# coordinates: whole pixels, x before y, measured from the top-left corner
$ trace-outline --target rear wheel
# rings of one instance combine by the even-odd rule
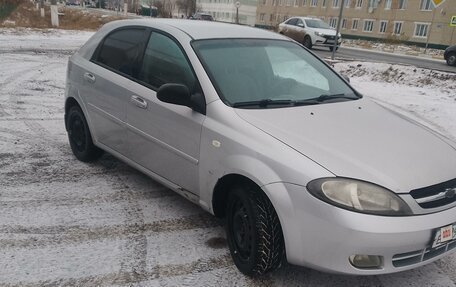
[[[306,48],[311,49],[312,47],[312,41],[310,36],[305,36],[303,40],[303,44]]]
[[[261,190],[250,185],[235,187],[228,196],[227,213],[227,236],[230,249],[231,255],[235,264],[240,271],[247,275],[260,275],[274,270],[280,267],[284,254],[284,244],[281,226],[277,215],[271,203]]]
[[[446,61],[448,65],[452,66],[456,66],[456,53],[452,52],[454,53],[450,53],[447,58]]]
[[[84,162],[89,162],[98,159],[102,154],[104,152],[93,144],[91,134],[87,122],[83,113],[81,109],[77,106],[74,106],[69,109],[67,117],[67,126],[70,145],[73,153],[77,159]]]

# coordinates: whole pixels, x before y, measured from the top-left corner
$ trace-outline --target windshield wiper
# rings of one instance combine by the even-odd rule
[[[360,99],[360,97],[354,96],[349,96],[342,93],[341,94],[337,94],[329,95],[325,94],[321,95],[318,97],[310,99],[308,100],[314,100],[320,102],[324,102],[329,100],[338,99],[344,99],[355,100]]]
[[[294,101],[290,100],[282,100],[266,99],[262,99],[264,100],[251,101],[239,102],[232,104],[232,107],[258,107],[262,108],[273,105],[285,105],[285,106],[293,104]]]

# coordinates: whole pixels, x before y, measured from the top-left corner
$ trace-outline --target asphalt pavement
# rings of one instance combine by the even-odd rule
[[[341,47],[335,54],[335,59],[366,61],[379,62],[395,64],[399,64],[412,65],[418,67],[456,73],[456,66],[448,66],[444,60],[414,56],[399,54],[394,54],[378,51],[374,51],[355,48]],[[315,47],[312,51],[321,57],[326,58],[330,58],[332,53],[326,48]]]

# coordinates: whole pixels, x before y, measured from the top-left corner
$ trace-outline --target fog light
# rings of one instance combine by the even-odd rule
[[[364,269],[378,269],[382,267],[383,265],[383,256],[373,255],[353,255],[349,257],[349,260],[352,265],[357,268]]]

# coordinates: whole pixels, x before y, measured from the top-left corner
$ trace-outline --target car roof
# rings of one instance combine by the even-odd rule
[[[125,26],[145,26],[153,28],[159,28],[165,26],[171,27],[182,31],[195,40],[202,39],[238,38],[252,38],[275,39],[279,39],[283,40],[287,38],[279,34],[262,29],[246,26],[227,23],[200,21],[181,19],[170,19],[155,18],[151,19],[132,19],[115,21],[106,24],[114,28],[117,28]]]

